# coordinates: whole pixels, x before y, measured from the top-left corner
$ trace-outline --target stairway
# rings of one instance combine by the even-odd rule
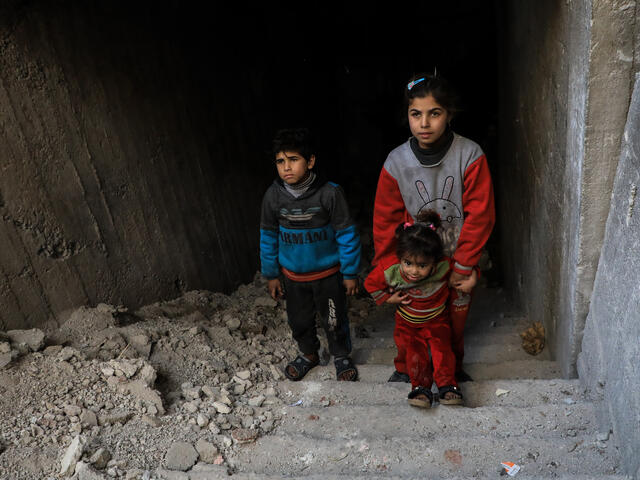
[[[594,407],[584,396],[578,380],[560,380],[558,367],[546,350],[534,357],[522,351],[519,333],[529,326],[526,320],[512,315],[499,289],[484,289],[476,294],[465,335],[466,348],[465,369],[476,381],[461,384],[465,398],[465,407],[442,406],[437,403],[428,411],[409,406],[406,400],[410,385],[385,381],[393,371],[393,308],[381,307],[363,323],[358,325],[358,331],[366,330],[368,338],[353,338],[353,356],[359,366],[360,382],[336,382],[333,364],[317,367],[300,382],[283,381],[279,384],[287,402],[280,425],[273,433],[250,445],[240,446],[228,460],[237,472],[231,477],[237,480],[264,480],[276,478],[341,479],[496,478],[500,476],[502,460],[513,462],[521,467],[517,479],[563,478],[575,480],[628,478],[617,473],[618,455],[612,439],[596,431]]]

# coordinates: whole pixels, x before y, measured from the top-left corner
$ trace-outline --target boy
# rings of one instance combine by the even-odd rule
[[[320,345],[316,333],[316,310],[320,315],[327,336],[330,353],[334,356],[337,380],[357,381],[358,372],[350,357],[351,344],[345,292],[350,295],[356,294],[358,284],[357,275],[359,268],[361,251],[359,233],[350,216],[343,191],[338,185],[322,179],[312,171],[315,164],[315,155],[312,149],[310,134],[306,128],[279,130],[273,141],[273,152],[279,177],[268,189],[263,198],[260,229],[261,274],[268,279],[268,292],[275,299],[284,295],[279,276],[282,271],[287,300],[288,321],[301,353],[285,367],[285,374],[290,380],[299,381],[319,362],[318,350]]]

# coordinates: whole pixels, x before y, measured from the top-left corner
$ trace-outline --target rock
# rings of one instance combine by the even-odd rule
[[[213,407],[215,408],[218,413],[227,414],[231,412],[232,410],[229,406],[224,403],[217,401],[213,403]]]
[[[10,353],[11,349],[10,344],[9,342],[0,342],[0,353]]]
[[[138,379],[142,382],[147,386],[151,388],[155,385],[155,382],[157,378],[157,374],[155,369],[149,364],[145,364],[142,368],[138,374]]]
[[[220,394],[220,388],[218,387],[213,387],[206,385],[202,387],[202,391],[207,397],[212,398]]]
[[[63,406],[63,410],[65,414],[69,417],[75,416],[79,416],[80,415],[82,411],[81,407],[74,405],[68,405],[68,404]]]
[[[125,385],[126,390],[142,401],[147,404],[153,405],[162,416],[165,412],[161,396],[158,391],[152,389],[143,382],[139,380],[135,380]]]
[[[137,372],[139,368],[135,363],[127,361],[121,361],[111,360],[109,363],[115,370],[116,375],[122,375],[129,379],[133,377]]]
[[[58,355],[59,358],[63,361],[69,361],[72,357],[77,356],[78,352],[73,348],[68,346],[63,348],[62,349]]]
[[[229,331],[233,331],[238,329],[241,325],[241,321],[237,318],[226,314],[223,320]]]
[[[259,396],[249,399],[248,404],[253,407],[258,407],[262,406],[263,402],[265,401],[266,397],[262,395],[259,395]]]
[[[80,421],[83,426],[93,427],[98,425],[98,422],[96,414],[93,411],[84,409],[80,415]]]
[[[254,306],[259,307],[261,306],[266,307],[270,307],[274,308],[278,306],[278,302],[272,298],[268,296],[261,296],[263,297],[259,297],[254,300]]]
[[[166,467],[173,470],[186,471],[194,465],[198,459],[198,453],[191,443],[183,442],[175,442],[169,449],[166,454],[164,462]]]
[[[12,360],[13,358],[11,353],[10,352],[8,353],[1,353],[0,356],[0,368],[2,368],[9,364]]]
[[[44,346],[45,335],[42,330],[34,328],[29,330],[11,330],[6,332],[6,336],[10,338],[12,343],[19,344],[26,344],[32,352],[40,351]]]
[[[109,451],[104,448],[100,448],[89,458],[89,463],[93,465],[96,469],[101,470],[107,467],[108,464],[112,457]]]
[[[115,371],[112,367],[108,366],[103,366],[101,369],[101,371],[105,377],[110,377],[114,375],[115,373]]]
[[[127,423],[133,414],[129,412],[118,412],[105,415],[98,415],[98,424],[101,426],[108,425],[123,424]]]
[[[69,476],[73,474],[75,470],[76,464],[81,458],[87,442],[85,437],[78,435],[72,441],[61,460],[61,465],[60,476]]]
[[[213,464],[218,455],[218,451],[217,447],[213,444],[201,438],[196,443],[195,447],[200,457],[201,461],[211,464]]]
[[[196,413],[198,410],[198,405],[194,402],[186,402],[183,406],[184,409],[189,413]]]
[[[208,416],[204,414],[200,413],[202,414],[198,414],[196,421],[198,426],[202,428],[206,427],[208,424],[210,420]]]
[[[182,393],[185,398],[189,400],[199,399],[201,395],[202,391],[202,387],[198,386],[194,386],[190,383],[182,384]]]
[[[596,435],[596,439],[599,441],[604,442],[608,440],[609,438],[609,432],[605,432],[603,433],[599,433]]]
[[[156,469],[154,478],[161,480],[189,480],[190,478],[189,474],[180,471],[176,471],[161,469]]]
[[[251,376],[251,372],[248,370],[242,370],[244,371],[237,372],[236,375],[239,379],[244,380],[248,380],[250,377]]]
[[[222,457],[219,455],[215,458],[220,462],[217,464],[197,463],[189,473],[189,480],[202,480],[221,479],[228,478],[227,468],[222,465]]]
[[[157,417],[148,415],[144,415],[142,418],[142,421],[147,424],[153,427],[158,427],[163,423]]]
[[[142,358],[148,359],[150,354],[152,345],[150,339],[147,335],[143,334],[140,334],[129,337],[129,342],[131,346]]]
[[[88,464],[84,462],[78,462],[75,469],[77,475],[73,478],[77,478],[77,480],[106,480],[108,477],[101,473],[97,471],[92,467]]]
[[[258,430],[254,430],[243,428],[239,428],[232,431],[231,435],[234,440],[239,444],[244,444],[254,442],[257,438],[259,434]]]

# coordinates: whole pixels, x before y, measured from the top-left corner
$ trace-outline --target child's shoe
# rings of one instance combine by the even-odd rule
[[[448,386],[438,387],[438,391],[439,403],[442,405],[463,405],[464,402],[463,397],[461,390],[457,387],[452,385],[446,385]],[[452,393],[451,398],[445,398],[447,393]]]
[[[408,403],[413,406],[427,409],[431,408],[433,400],[433,394],[429,388],[422,386],[416,386],[408,395]]]

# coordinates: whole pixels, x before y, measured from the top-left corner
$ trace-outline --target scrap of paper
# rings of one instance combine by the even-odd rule
[[[501,464],[509,476],[515,476],[520,470],[520,466],[514,463],[510,462],[501,462]]]

